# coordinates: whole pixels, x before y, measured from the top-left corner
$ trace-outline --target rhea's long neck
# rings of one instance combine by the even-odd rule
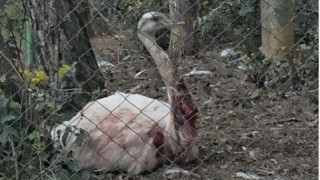
[[[183,126],[187,121],[193,128],[194,126],[196,117],[197,109],[191,101],[191,97],[188,93],[187,89],[184,83],[182,78],[178,76],[178,74],[172,62],[169,57],[164,51],[156,42],[154,36],[152,36],[138,32],[138,37],[147,49],[153,59],[164,82],[167,88],[168,98],[171,105],[175,121],[175,128]]]
[[[155,63],[164,82],[167,87],[169,87],[173,85],[174,80],[176,73],[175,69],[172,62],[169,57],[164,51],[156,42],[154,35],[143,34],[139,32],[138,37],[143,44],[146,48],[152,57]]]

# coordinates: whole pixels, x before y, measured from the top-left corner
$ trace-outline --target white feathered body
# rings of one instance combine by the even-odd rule
[[[170,112],[170,105],[164,102],[146,97],[138,94],[127,94],[118,92],[113,95],[103,98],[87,104],[76,116],[53,129],[51,133],[52,138],[59,141],[67,152],[72,151],[74,157],[82,166],[104,171],[111,171],[118,170],[130,172],[137,174],[144,171],[153,169],[161,160],[175,154],[181,150],[177,141],[177,131],[175,131]],[[164,141],[160,148],[165,148],[162,155],[157,154],[157,150],[154,139],[157,133],[161,133],[160,137],[156,141]],[[83,140],[77,140],[80,129],[84,130],[88,136]],[[66,131],[66,127],[72,127],[70,132]],[[163,139],[160,138],[163,134]]]

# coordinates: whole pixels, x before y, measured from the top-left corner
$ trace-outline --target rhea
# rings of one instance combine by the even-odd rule
[[[167,89],[168,103],[137,94],[128,94],[117,92],[112,95],[89,103],[69,121],[66,121],[54,128],[51,132],[52,139],[56,141],[65,151],[72,152],[72,155],[82,166],[96,170],[107,172],[114,171],[123,171],[134,174],[152,170],[157,166],[171,160],[184,160],[188,161],[194,159],[198,156],[198,147],[193,143],[197,135],[195,125],[197,109],[192,102],[189,94],[183,80],[178,74],[170,58],[156,42],[155,35],[156,31],[176,25],[184,24],[179,22],[174,22],[161,13],[157,12],[150,12],[143,15],[138,23],[137,32],[138,37],[152,57]]]

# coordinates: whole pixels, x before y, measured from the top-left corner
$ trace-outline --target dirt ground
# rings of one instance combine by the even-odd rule
[[[281,93],[276,89],[257,88],[254,83],[247,82],[245,72],[228,65],[227,61],[215,57],[206,52],[204,56],[198,58],[192,57],[187,57],[178,61],[178,68],[181,73],[186,73],[194,69],[212,71],[211,75],[196,75],[185,77],[186,84],[189,89],[194,101],[199,109],[197,126],[198,130],[198,138],[196,142],[200,150],[199,161],[186,164],[177,163],[165,165],[145,174],[131,177],[135,179],[161,179],[165,178],[172,179],[213,179],[217,180],[234,179],[242,179],[235,174],[241,172],[258,176],[262,179],[285,180],[318,179],[318,126],[317,119],[318,107],[316,103],[312,102],[306,91],[290,91]],[[100,61],[106,58],[116,66],[104,69],[104,75],[106,79],[107,91],[111,93],[117,91],[137,93],[154,98],[167,101],[165,89],[153,63],[148,58],[148,54],[123,58],[119,62],[119,44],[107,45],[94,40],[92,45],[102,52]],[[185,173],[177,173],[164,176],[165,171],[176,168],[186,169]],[[102,177],[112,179],[121,179],[127,177],[123,174],[108,174]],[[113,47],[114,53],[107,49],[111,46]],[[142,72],[139,76],[135,77],[138,72]],[[97,175],[98,180],[102,176]]]

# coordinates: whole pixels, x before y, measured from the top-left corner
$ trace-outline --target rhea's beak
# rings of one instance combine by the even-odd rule
[[[169,26],[169,27],[176,26],[181,26],[185,24],[186,23],[182,21],[176,22],[170,20],[169,24],[168,22]]]
[[[186,23],[182,21],[178,22],[177,22],[172,25],[179,25],[177,26],[181,25],[184,25]]]
[[[180,26],[185,24],[186,23],[181,21],[177,22],[176,22],[168,18],[165,18],[164,21],[167,27],[169,27],[169,28],[173,26]]]

